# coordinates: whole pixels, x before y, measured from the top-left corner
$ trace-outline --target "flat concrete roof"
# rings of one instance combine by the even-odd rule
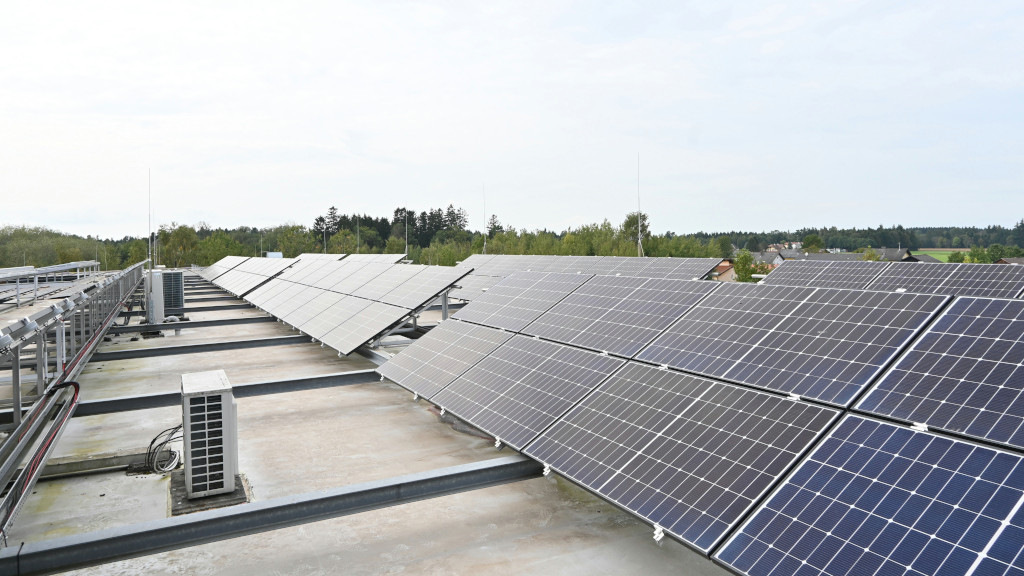
[[[729,573],[701,555],[668,538],[655,544],[650,526],[553,474],[540,477],[127,560],[80,570],[82,574],[370,574],[407,572],[417,574],[524,574],[673,573],[716,575]],[[493,459],[510,452],[496,450],[491,439],[456,430],[437,416],[435,408],[400,387],[372,379],[361,383],[238,398],[239,470],[247,478],[255,502]],[[375,364],[359,354],[340,359],[330,348],[304,343],[88,363],[79,379],[85,401],[180,390],[181,374],[223,368],[233,385],[375,368]],[[10,532],[10,546],[165,518],[169,515],[169,476],[154,474],[128,475],[123,468],[40,480]],[[181,423],[179,406],[72,418],[49,463],[79,462],[142,452],[158,432]],[[132,333],[113,335],[97,352],[278,337],[297,333],[276,321],[226,326],[186,328],[177,337],[169,324],[161,338],[144,338]],[[191,321],[264,314],[255,309],[187,313]],[[383,354],[400,353],[402,338],[390,337]],[[421,321],[440,320],[439,313],[430,312]],[[193,302],[187,308],[203,307],[211,302]]]

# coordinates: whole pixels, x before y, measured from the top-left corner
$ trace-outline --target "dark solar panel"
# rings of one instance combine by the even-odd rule
[[[583,350],[523,336],[514,336],[431,398],[432,402],[517,449],[521,448],[582,398],[622,364],[622,360]]]
[[[937,311],[946,300],[946,296],[737,284],[726,284],[703,300],[638,355],[638,359],[840,405],[849,403]]]
[[[825,429],[838,413],[833,410],[698,377],[630,362],[572,411],[527,447],[524,452],[555,470],[705,552],[709,552]]]
[[[646,258],[648,265],[637,274],[640,276],[654,278],[677,279],[701,279],[708,275],[723,260],[716,258]]]
[[[609,276],[595,276],[524,329],[524,333],[630,358],[699,300],[717,287],[719,283],[688,280],[672,280]]]
[[[890,266],[890,262],[862,261],[809,261],[786,261],[768,274],[762,283],[769,285],[780,285],[833,288],[863,289],[884,270]]]
[[[377,369],[380,374],[424,398],[430,398],[460,375],[511,337],[512,333],[453,320],[442,323],[418,339],[389,361]]]
[[[1014,446],[1024,449],[1024,308],[1024,301],[958,298],[880,380],[859,404],[858,409]]]
[[[893,264],[868,286],[869,289],[890,291],[901,290],[911,292],[945,294],[963,296],[1013,298],[1018,296],[1024,288],[1024,267],[1018,266],[983,264],[915,263],[893,263]]]
[[[811,575],[824,574],[1019,574],[1021,549],[1024,543],[1019,514],[1024,494],[1024,467],[1021,456],[849,415],[734,535],[718,553],[717,558],[740,573],[752,575],[787,574]],[[1008,570],[1009,563],[1014,561],[1016,570]]]
[[[482,296],[474,300],[453,316],[462,320],[512,331],[519,331],[592,277],[590,275],[534,272],[519,272],[512,275],[498,283]]]

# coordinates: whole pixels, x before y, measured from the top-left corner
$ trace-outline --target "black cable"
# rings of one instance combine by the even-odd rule
[[[172,442],[183,439],[178,433],[182,430],[182,424],[162,431],[150,442],[146,457],[146,466],[155,473],[165,474],[174,470],[180,462],[180,455],[177,451],[169,450],[168,458],[160,462],[159,457],[161,452]]]

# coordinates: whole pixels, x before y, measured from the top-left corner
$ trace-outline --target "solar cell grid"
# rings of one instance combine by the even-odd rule
[[[313,273],[305,277],[302,282],[308,285],[329,290],[346,278],[362,268],[370,264],[366,262],[360,262],[343,260],[337,263],[332,262]]]
[[[453,320],[441,324],[413,343],[378,369],[380,374],[422,397],[429,398],[438,392],[460,375],[511,337],[511,333]]]
[[[1010,561],[1019,563],[1024,540],[1019,538],[1020,511],[1024,496],[1024,467],[1021,456],[850,415],[845,419],[726,543],[716,557],[743,575],[785,574],[968,574],[977,566],[980,574],[1004,574]]]
[[[320,338],[325,344],[345,355],[352,353],[357,348],[386,330],[408,315],[409,311],[405,309],[378,302],[370,302],[367,306],[354,315],[347,319]]]
[[[588,393],[622,364],[622,360],[575,348],[522,336],[514,336],[431,398],[431,401],[516,449],[520,449]]]
[[[425,266],[421,272],[411,279],[399,285],[381,297],[382,302],[410,309],[416,309],[431,300],[454,283],[461,282],[460,278],[467,272],[463,269],[441,266]]]
[[[706,277],[722,260],[715,258],[647,258],[649,264],[640,271],[639,275],[645,277],[671,279],[700,279]]]
[[[701,550],[709,552],[833,420],[837,411],[697,377],[630,362],[525,449],[525,453]]]
[[[346,269],[341,271],[342,275],[340,280],[328,287],[332,291],[351,295],[362,286],[394,266],[393,264],[381,263],[369,263],[354,270],[350,271]]]
[[[952,272],[940,288],[943,293],[956,295],[1001,298],[1013,298],[1018,296],[1024,288],[1024,267],[1020,266],[981,264],[958,264],[953,267]]]
[[[299,327],[308,322],[313,318],[324,312],[345,297],[339,294],[314,288],[307,288],[307,290],[312,290],[316,295],[301,305],[284,314],[281,319],[293,326]]]
[[[858,409],[1013,446],[1024,449],[1024,308],[1024,302],[1017,300],[975,298],[958,298],[879,381],[858,405]]]
[[[277,293],[285,288],[289,283],[283,280],[275,278],[253,291],[246,295],[244,299],[254,305],[262,308],[264,303]]]
[[[887,262],[859,261],[809,261],[786,261],[768,274],[762,283],[770,285],[783,285],[813,287],[834,288],[863,289],[891,264]]]
[[[590,275],[574,274],[526,272],[518,272],[504,279],[479,298],[473,301],[453,316],[462,320],[512,331],[519,331],[551,307],[589,279]]]
[[[328,333],[342,324],[353,316],[360,313],[370,305],[371,301],[351,296],[345,296],[334,304],[299,327],[301,331],[317,339],[321,339]]]
[[[352,295],[376,301],[380,301],[383,296],[399,285],[416,277],[427,266],[411,265],[397,265],[386,268],[379,274],[370,279],[363,285],[351,292]]]
[[[595,276],[524,329],[524,333],[626,357],[632,357],[701,298],[720,285],[716,283],[687,280],[671,280],[609,276]]]
[[[476,300],[492,287],[502,281],[503,277],[478,275],[474,273],[466,276],[457,281],[459,288],[449,293],[451,297],[469,301]]]
[[[735,285],[722,287],[696,306],[636,357],[643,360],[844,406],[850,402],[941,307],[948,296],[770,286]]]

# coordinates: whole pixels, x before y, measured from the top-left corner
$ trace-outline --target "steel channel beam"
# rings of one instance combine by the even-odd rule
[[[283,380],[255,382],[244,384],[233,384],[232,389],[235,397],[247,397],[356,384],[374,383],[380,380],[375,370],[368,369],[339,373]],[[181,396],[180,391],[133,396],[80,402],[74,416],[86,416],[174,406],[181,406]]]
[[[180,308],[169,308],[165,309],[165,316],[178,315],[192,313],[218,311],[224,311],[250,309],[254,307],[249,304],[230,304],[226,305],[203,306]],[[146,311],[138,310],[134,310],[130,312],[120,312],[120,318],[139,316],[144,316]]]
[[[268,322],[275,322],[278,320],[270,316],[252,316],[254,317],[230,318],[212,320],[190,321],[157,325],[147,324],[136,324],[125,326],[113,326],[108,330],[108,334],[119,334],[139,332],[148,332],[157,329],[185,329],[235,325]]]
[[[246,340],[218,342],[199,344],[132,349],[107,352],[97,352],[92,355],[91,362],[98,362],[186,354],[285,345],[291,345],[309,342],[309,338],[303,335],[291,335],[285,336]],[[178,329],[178,324],[161,325],[170,329]]]
[[[97,565],[326,519],[538,477],[542,472],[542,465],[519,454],[505,457],[339,488],[213,510],[40,542],[12,543],[0,553],[0,573],[15,575],[46,574]]]

